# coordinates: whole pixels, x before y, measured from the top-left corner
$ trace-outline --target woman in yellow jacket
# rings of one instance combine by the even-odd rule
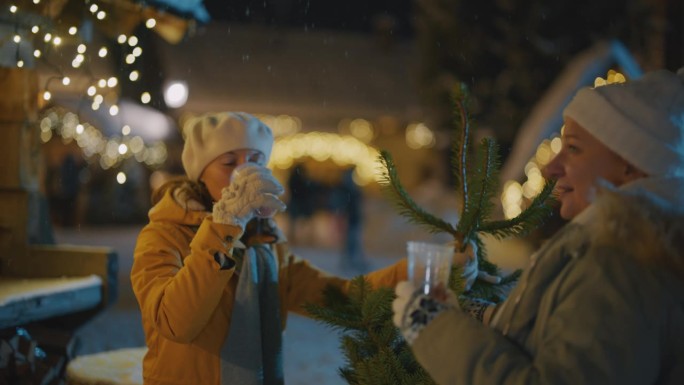
[[[230,112],[206,115],[189,122],[184,129],[185,142],[182,158],[187,178],[169,182],[153,195],[154,206],[149,213],[150,222],[141,232],[137,241],[131,276],[132,285],[140,306],[148,351],[142,364],[145,385],[185,384],[189,385],[262,384],[283,384],[281,335],[288,311],[305,314],[302,304],[320,302],[323,288],[330,283],[345,288],[347,281],[324,273],[291,253],[272,220],[255,218],[255,210],[285,210],[285,205],[277,198],[285,190],[266,167],[273,144],[271,129],[250,114]],[[403,261],[367,276],[374,286],[392,286],[406,278],[406,262]],[[233,169],[246,163],[234,177]]]

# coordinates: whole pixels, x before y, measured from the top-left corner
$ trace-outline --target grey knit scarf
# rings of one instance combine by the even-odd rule
[[[257,245],[245,249],[234,303],[230,329],[221,351],[221,385],[284,385],[282,351],[282,338],[278,289],[278,271],[277,260],[267,245]]]

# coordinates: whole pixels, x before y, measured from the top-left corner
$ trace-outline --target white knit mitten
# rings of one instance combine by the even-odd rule
[[[395,289],[396,298],[392,302],[393,318],[393,322],[399,329],[402,335],[410,346],[420,333],[432,320],[445,311],[453,309],[461,309],[454,293],[447,289],[442,294],[442,298],[440,299],[423,293],[422,289],[416,288],[410,281],[403,281],[398,283]]]
[[[250,164],[242,169],[233,179],[230,185],[222,190],[222,198],[213,205],[213,220],[218,223],[237,225],[244,230],[245,226],[255,215],[255,210],[264,208],[279,211],[285,210],[286,205],[277,197],[284,192],[284,188],[272,174],[268,168],[254,164]]]

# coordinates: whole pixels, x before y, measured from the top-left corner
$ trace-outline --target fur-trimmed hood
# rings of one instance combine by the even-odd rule
[[[684,181],[680,178],[647,178],[618,189],[605,187],[600,190],[588,216],[582,220],[588,228],[592,238],[592,243],[598,245],[608,245],[622,250],[646,264],[655,264],[676,274],[680,279],[684,280]]]

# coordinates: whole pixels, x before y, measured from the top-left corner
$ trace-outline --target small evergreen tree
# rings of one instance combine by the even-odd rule
[[[489,234],[499,239],[511,236],[521,236],[536,228],[550,213],[550,201],[554,183],[546,183],[542,191],[519,216],[506,220],[489,220],[495,206],[493,202],[498,191],[498,175],[500,164],[497,145],[492,138],[484,138],[477,148],[474,155],[470,153],[472,124],[468,111],[468,91],[463,85],[453,91],[455,137],[452,149],[452,163],[454,175],[458,183],[461,215],[457,224],[449,223],[419,207],[401,185],[391,154],[381,150],[379,160],[384,168],[381,179],[383,190],[402,216],[432,233],[449,233],[463,252],[470,242],[477,245],[478,269],[493,275],[501,275],[500,269],[487,259],[480,234]],[[364,277],[360,276],[354,279],[347,294],[334,287],[325,289],[323,305],[308,305],[307,309],[313,317],[341,332],[341,346],[347,361],[346,366],[339,369],[341,376],[350,384],[357,385],[434,384],[432,380],[414,359],[409,348],[392,323],[391,304],[395,296],[391,288],[372,289]],[[499,284],[477,280],[466,295],[499,303],[504,297],[508,287],[516,281],[521,272],[517,271],[504,277]],[[462,298],[463,290],[460,266],[453,266],[448,287]]]

